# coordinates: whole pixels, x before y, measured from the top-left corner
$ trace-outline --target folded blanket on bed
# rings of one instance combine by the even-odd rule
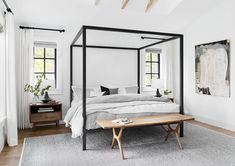
[[[140,101],[152,101],[165,102],[169,102],[170,100],[169,98],[163,97],[155,97],[152,95],[133,94],[118,94],[116,95],[110,95],[102,96],[94,98],[88,98],[87,104],[102,103],[118,103],[123,102]]]
[[[87,115],[97,112],[101,111],[110,113],[114,114],[135,113],[142,113],[146,111],[143,109],[138,109],[138,106],[143,105],[164,104],[162,103],[169,102],[169,98],[158,98],[151,95],[129,94],[116,94],[118,95],[103,96],[92,98],[88,98],[87,100],[86,111]],[[64,121],[66,124],[66,126],[70,126],[72,131],[72,137],[77,137],[82,135],[82,131],[83,121],[82,112],[83,105],[82,107],[82,102],[80,99],[80,101],[72,103],[71,107],[68,111],[65,117]],[[157,110],[150,110],[154,112]]]

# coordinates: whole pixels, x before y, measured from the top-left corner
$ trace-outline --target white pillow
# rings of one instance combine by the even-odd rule
[[[75,86],[70,87],[72,88],[73,94],[73,99],[76,100],[81,100],[83,95],[82,94],[83,90],[82,92],[82,88],[79,88]],[[92,89],[87,88],[86,91],[86,97],[90,97],[90,91],[94,90]]]
[[[98,87],[94,87],[93,90],[96,94],[97,93],[101,92],[101,90],[100,86],[96,86]]]
[[[137,94],[138,90],[138,87],[136,86],[132,86],[134,87],[126,87],[125,90],[126,88],[126,93],[135,94]]]
[[[122,88],[118,88],[118,94],[126,94],[127,93],[125,88],[123,86]]]
[[[90,97],[97,97],[104,96],[102,95],[106,92],[102,92],[90,91]]]

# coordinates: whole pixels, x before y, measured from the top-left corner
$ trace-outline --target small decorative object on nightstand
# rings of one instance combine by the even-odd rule
[[[161,97],[162,95],[160,93],[159,89],[163,89],[164,87],[164,83],[162,79],[154,79],[156,80],[152,80],[152,86],[151,84],[152,88],[156,88],[157,89],[156,94],[155,98],[156,97]]]
[[[42,87],[42,84],[45,79],[45,75],[43,73],[42,75],[36,76],[37,81],[35,85],[26,84],[24,87],[24,91],[27,92],[29,92],[33,94],[34,95],[33,102],[34,104],[38,103],[39,99],[39,97],[44,95],[46,92],[49,99],[48,92],[47,94],[48,90],[52,87],[49,85],[44,86],[46,87]],[[50,100],[43,100],[43,102],[47,102]]]
[[[56,123],[57,127],[59,125],[59,121],[62,120],[62,104],[58,102],[52,101],[51,102],[45,103],[30,104],[30,123],[33,123],[33,127],[34,126],[37,124],[54,123]]]
[[[49,96],[47,91],[46,91],[44,96],[44,100],[43,98],[42,101],[43,103],[47,103],[51,101],[52,100]]]
[[[166,96],[170,96],[168,95],[172,93],[173,92],[167,89],[165,91],[164,89],[164,95]]]

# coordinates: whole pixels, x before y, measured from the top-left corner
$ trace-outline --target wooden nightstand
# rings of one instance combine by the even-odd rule
[[[52,102],[54,103],[44,103],[30,104],[30,123],[33,123],[33,127],[34,126],[37,124],[54,123],[56,123],[57,127],[59,125],[59,121],[62,120],[62,104],[57,102]],[[53,109],[53,111],[47,111],[47,109]],[[44,111],[45,112],[40,112],[40,111]]]

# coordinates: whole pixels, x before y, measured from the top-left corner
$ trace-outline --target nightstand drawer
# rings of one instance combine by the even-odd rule
[[[61,120],[61,112],[51,112],[47,113],[35,113],[31,114],[30,119],[30,121],[31,123],[38,122],[54,121]]]

